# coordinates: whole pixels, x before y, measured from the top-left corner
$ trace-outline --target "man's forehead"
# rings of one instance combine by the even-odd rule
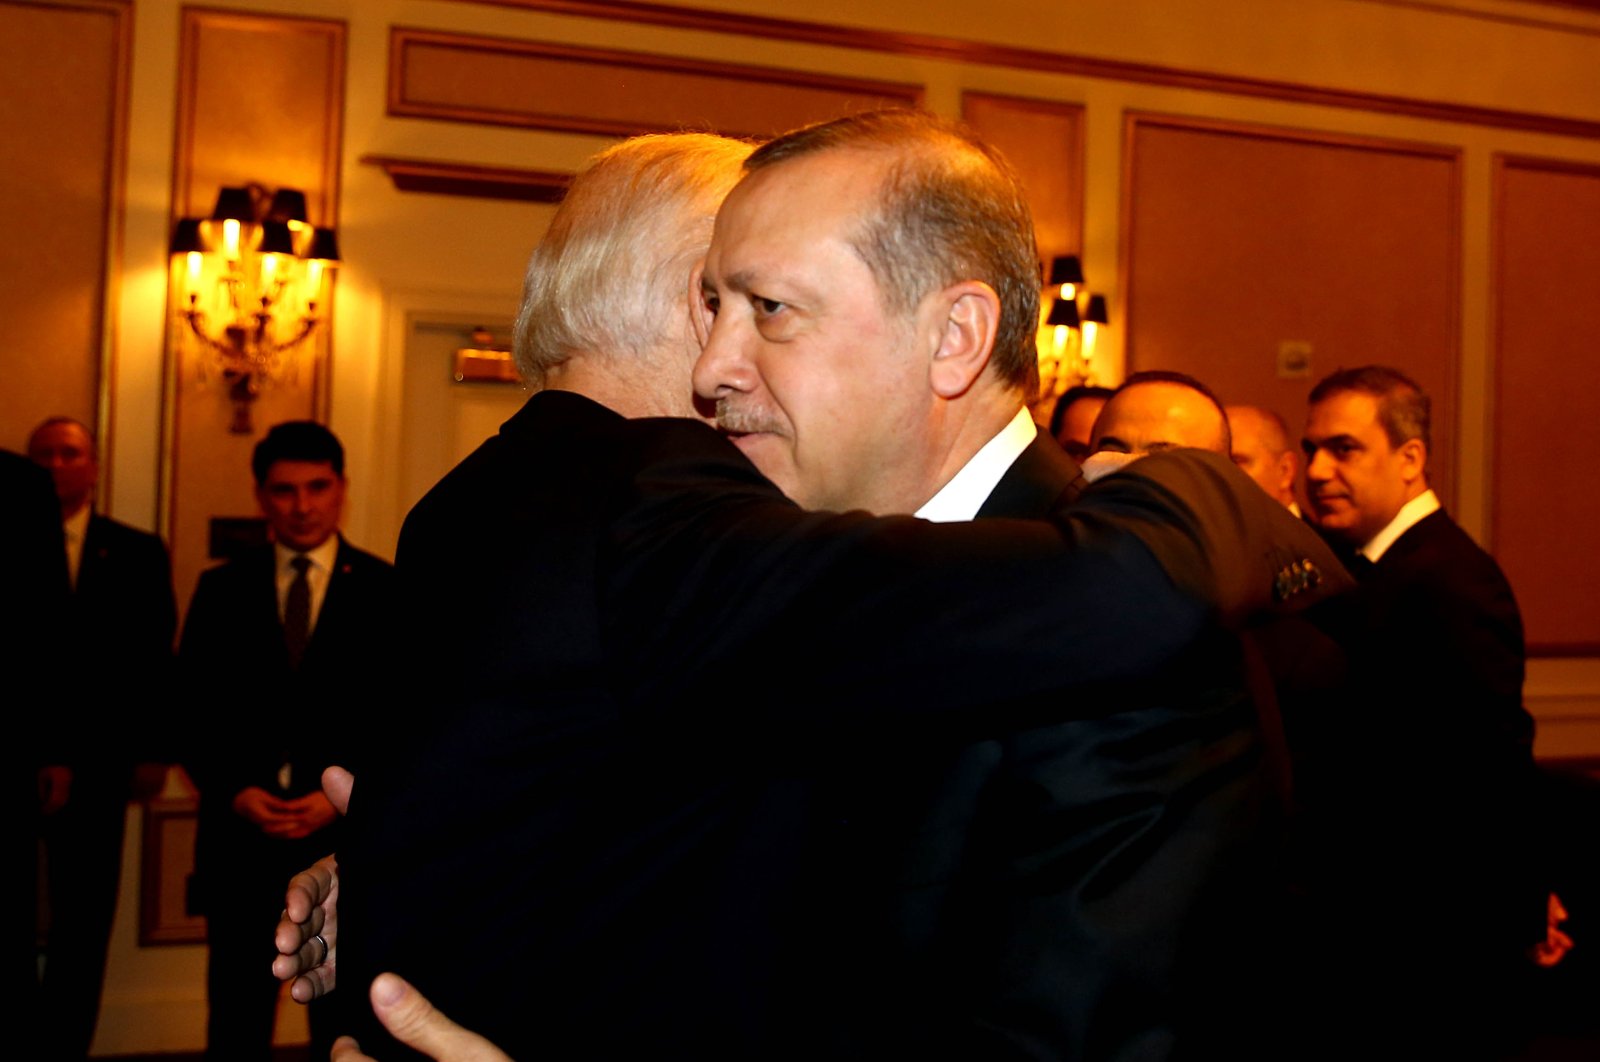
[[[85,428],[73,421],[57,421],[38,428],[30,439],[28,448],[35,449],[46,447],[63,448],[67,447],[87,451],[90,446],[90,438]]]
[[[719,212],[712,240],[712,250],[724,249],[735,236],[754,236],[788,227],[817,232],[827,223],[857,220],[879,198],[886,168],[894,157],[889,153],[842,146],[779,161],[748,173],[725,199]]]
[[[278,460],[272,463],[267,470],[263,485],[298,483],[310,483],[320,481],[336,481],[342,478],[333,468],[332,462],[322,461]]]

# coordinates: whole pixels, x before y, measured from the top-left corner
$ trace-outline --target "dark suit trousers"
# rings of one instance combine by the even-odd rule
[[[209,1011],[206,1058],[212,1062],[266,1062],[270,1059],[275,1014],[281,986],[271,972],[274,951],[270,940],[283,907],[285,889],[292,870],[276,872],[254,861],[240,866],[239,871],[211,882],[207,921],[208,949],[207,984]],[[338,1030],[329,1010],[336,997],[315,1002],[309,1009],[313,1059],[326,1059]],[[295,869],[304,869],[311,860],[303,860]],[[353,994],[365,1000],[364,990]]]
[[[44,839],[50,923],[41,991],[40,1027],[44,1037],[41,1058],[82,1060],[88,1053],[99,1009],[109,938],[117,900],[130,772],[126,767],[76,768],[68,802],[57,812],[40,820]]]

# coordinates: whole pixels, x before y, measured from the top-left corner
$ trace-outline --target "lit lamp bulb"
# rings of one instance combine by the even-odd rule
[[[236,219],[223,219],[223,250],[227,260],[236,261],[240,255],[240,245],[241,223]]]

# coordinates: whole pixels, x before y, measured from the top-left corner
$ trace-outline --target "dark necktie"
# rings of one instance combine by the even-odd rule
[[[1346,555],[1344,561],[1347,571],[1359,582],[1364,581],[1372,577],[1376,570],[1376,563],[1357,551]]]
[[[291,668],[297,669],[303,656],[309,638],[311,611],[311,599],[309,582],[307,574],[312,562],[308,557],[298,553],[290,562],[295,571],[295,575],[289,586],[284,609],[284,634]]]

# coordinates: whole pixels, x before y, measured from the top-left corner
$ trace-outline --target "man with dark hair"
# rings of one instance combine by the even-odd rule
[[[1081,385],[1070,388],[1060,396],[1052,412],[1049,432],[1069,455],[1080,462],[1091,452],[1089,448],[1094,423],[1113,391],[1107,387]]]
[[[50,919],[43,983],[41,1026],[47,1035],[45,1057],[82,1058],[87,1054],[94,1032],[121,870],[124,821],[138,761],[167,758],[158,719],[128,709],[124,691],[138,690],[147,703],[160,703],[167,693],[176,616],[167,552],[159,538],[94,512],[93,502],[100,469],[89,427],[70,417],[49,417],[29,436],[28,456],[51,474],[59,504],[71,590],[64,622],[49,633],[62,646],[61,663],[75,674],[56,677],[55,709],[46,716],[53,756],[44,771],[43,822]]]
[[[1390,366],[1371,366],[1335,372],[1313,388],[1303,443],[1309,513],[1326,538],[1344,553],[1360,583],[1357,618],[1345,635],[1354,671],[1351,714],[1319,721],[1300,745],[1322,788],[1307,797],[1323,861],[1314,877],[1329,945],[1347,961],[1335,964],[1322,992],[1332,1014],[1364,1014],[1363,1028],[1396,1020],[1390,1035],[1435,1045],[1457,1036],[1481,1049],[1513,1007],[1511,994],[1524,950],[1544,938],[1545,897],[1531,850],[1532,720],[1522,705],[1524,653],[1521,620],[1512,591],[1497,564],[1445,513],[1427,481],[1430,402],[1416,382]]]
[[[1131,374],[1113,393],[1094,424],[1090,446],[1091,453],[1144,454],[1180,447],[1191,447],[1228,455],[1232,446],[1227,419],[1220,400],[1204,383],[1187,374],[1166,370],[1148,370]]]
[[[241,554],[201,575],[185,621],[178,659],[195,742],[183,764],[202,794],[191,901],[208,918],[208,1058],[231,1061],[269,1057],[277,989],[263,935],[281,908],[281,891],[269,885],[274,877],[293,873],[336,846],[336,813],[320,789],[320,774],[329,765],[359,763],[351,738],[361,705],[374,701],[373,686],[386,669],[382,631],[392,609],[392,571],[387,563],[348,544],[338,532],[346,486],[342,448],[333,433],[317,423],[303,421],[278,424],[257,444],[252,459],[257,499],[273,538],[272,545]],[[316,734],[293,732],[276,723],[290,710],[314,713],[320,724]],[[322,1004],[312,1011],[313,1040],[328,1047]]]

